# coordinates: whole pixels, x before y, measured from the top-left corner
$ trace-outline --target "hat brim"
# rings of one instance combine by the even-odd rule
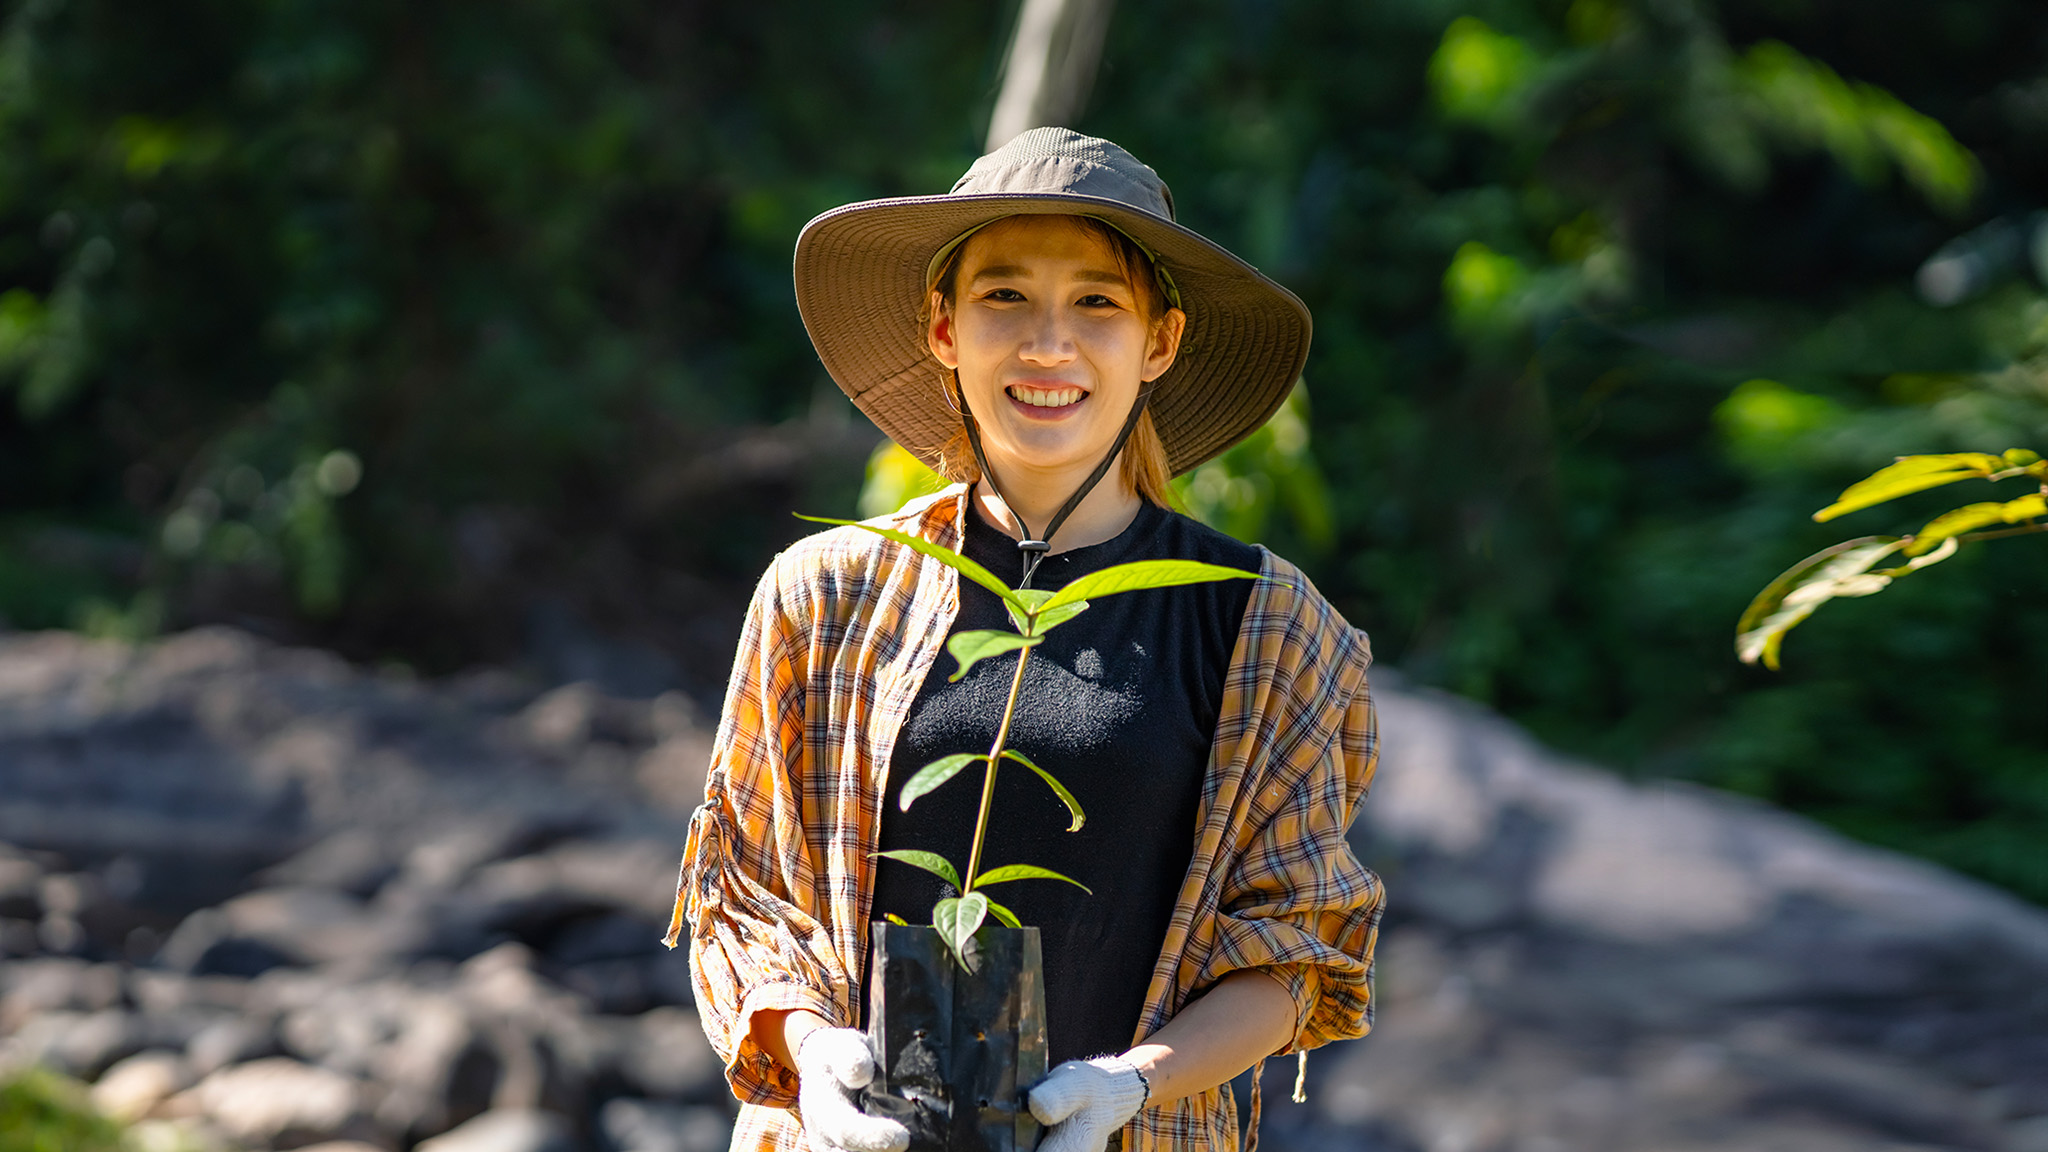
[[[1296,296],[1220,246],[1173,222],[1109,198],[1063,193],[990,193],[885,199],[847,205],[824,213],[807,224],[795,245],[794,278],[800,315],[820,358],[833,380],[885,434],[929,465],[961,426],[942,369],[930,354],[918,319],[929,261],[938,249],[973,228],[1014,215],[1084,215],[1102,218],[1144,245],[1168,268],[1189,317],[1177,361],[1156,385],[1150,408],[1173,474],[1180,474],[1218,455],[1262,426],[1285,400],[1305,363],[1311,335],[1310,313]]]

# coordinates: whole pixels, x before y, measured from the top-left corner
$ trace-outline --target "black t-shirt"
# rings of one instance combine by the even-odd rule
[[[982,870],[1016,862],[1050,868],[1088,885],[1093,894],[1054,880],[1024,880],[991,887],[988,894],[1042,934],[1051,1062],[1122,1051],[1130,1045],[1192,850],[1202,789],[1228,667],[1253,581],[1231,580],[1107,596],[1056,629],[1032,653],[1009,743],[1070,788],[1088,817],[1083,830],[1069,834],[1066,807],[1034,773],[1006,761],[998,777]],[[930,761],[958,752],[988,751],[1016,668],[1014,655],[983,660],[958,683],[948,683],[957,661],[941,652],[911,708],[891,760],[879,846],[934,851],[966,869],[981,789],[981,767],[971,766],[903,812],[896,803],[903,783]],[[1184,516],[1147,503],[1128,527],[1113,540],[1048,556],[1039,567],[1033,587],[1055,591],[1081,575],[1139,559],[1191,559],[1258,572],[1260,552]],[[929,924],[932,904],[951,893],[939,878],[900,861],[879,860],[873,914]],[[964,553],[1010,583],[1022,573],[1016,542],[976,512],[969,512]],[[954,630],[1014,629],[996,595],[963,579]]]

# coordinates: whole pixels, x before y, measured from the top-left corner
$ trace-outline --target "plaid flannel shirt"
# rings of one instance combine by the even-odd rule
[[[873,533],[843,527],[804,539],[778,556],[762,579],[746,620],[707,778],[705,802],[692,819],[668,944],[689,928],[692,979],[703,1024],[742,1106],[732,1148],[803,1150],[795,1078],[750,1039],[751,1017],[760,1010],[809,1009],[836,1025],[857,1026],[858,980],[864,978],[882,794],[897,735],[958,611],[957,577],[951,569]],[[1373,1017],[1372,960],[1382,902],[1381,882],[1350,852],[1345,835],[1376,764],[1376,725],[1366,679],[1370,647],[1292,566],[1262,549],[1264,579],[1255,584],[1227,674],[1189,870],[1161,950],[1133,1044],[1154,1032],[1199,993],[1233,970],[1261,967],[1290,990],[1298,1010],[1289,1053],[1366,1033]],[[1236,1111],[1227,1085],[1142,1110],[1122,1132],[1131,1152],[1238,1147]],[[958,549],[967,508],[964,487],[956,486],[877,521]]]

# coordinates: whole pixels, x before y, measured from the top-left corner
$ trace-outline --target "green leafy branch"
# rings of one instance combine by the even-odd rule
[[[1051,630],[1085,612],[1094,601],[1113,594],[1239,578],[1259,579],[1256,572],[1187,560],[1149,560],[1117,565],[1077,578],[1060,590],[1012,589],[984,567],[957,552],[906,532],[854,521],[800,515],[812,522],[854,527],[883,536],[934,559],[998,595],[1017,631],[977,630],[955,633],[946,644],[958,666],[949,679],[958,682],[978,661],[1017,652],[1017,662],[993,743],[987,753],[954,753],[927,764],[905,782],[897,798],[900,809],[907,812],[913,803],[977,763],[983,766],[981,794],[968,866],[964,873],[937,853],[909,848],[876,853],[933,873],[960,894],[936,902],[931,921],[957,962],[971,968],[971,939],[989,916],[1010,927],[1022,927],[1016,915],[981,891],[986,887],[1024,879],[1057,879],[1093,893],[1076,879],[1030,863],[981,868],[999,764],[1007,759],[1031,771],[1044,781],[1070,812],[1069,833],[1081,830],[1086,818],[1080,802],[1057,778],[1022,753],[1007,747],[1031,652]]]
[[[1783,637],[1830,599],[1873,595],[1898,578],[1949,558],[1962,544],[2048,531],[2048,463],[2029,449],[2011,449],[2000,455],[1969,453],[1905,456],[1845,490],[1835,503],[1813,514],[1820,523],[1905,496],[1967,479],[2032,481],[2038,490],[2011,500],[1970,503],[1935,516],[1919,532],[1906,536],[1867,536],[1845,541],[1807,557],[1772,581],[1753,600],[1738,621],[1736,648],[1744,663],[1761,662],[1776,671]],[[1896,553],[1908,558],[1904,564],[1880,569],[1875,565]]]

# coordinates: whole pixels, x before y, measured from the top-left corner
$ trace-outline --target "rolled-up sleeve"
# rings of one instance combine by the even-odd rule
[[[847,987],[851,980],[825,921],[829,918],[803,828],[800,782],[806,770],[803,613],[793,611],[781,559],[764,576],[751,605],[740,642],[707,777],[704,803],[692,817],[667,944],[674,947],[687,926],[693,986],[706,1035],[725,1063],[728,1082],[739,1101],[776,1107],[794,1106],[797,1088],[795,1075],[772,1060],[751,1038],[752,1016],[763,1009],[809,1009],[838,1024],[833,989]]]
[[[1369,783],[1376,761],[1375,715],[1369,695],[1362,687],[1346,709],[1343,727],[1280,795],[1225,879],[1219,911],[1218,944],[1199,983],[1205,987],[1235,969],[1262,967],[1288,989],[1297,1005],[1294,1037],[1282,1054],[1366,1034],[1374,1018],[1373,963],[1384,894],[1379,878],[1358,861],[1347,840],[1348,828]]]

